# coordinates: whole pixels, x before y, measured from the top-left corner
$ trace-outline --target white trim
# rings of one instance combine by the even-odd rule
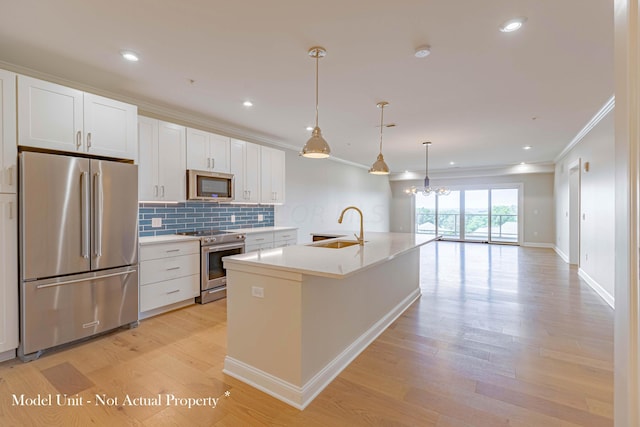
[[[10,350],[0,353],[0,362],[2,362],[16,358],[16,349],[12,349],[14,350]]]
[[[174,303],[164,306],[149,310],[144,312],[140,312],[138,318],[140,320],[146,319],[157,315],[185,307],[194,304],[194,299],[192,298],[190,299]]]
[[[555,245],[551,243],[547,243],[529,242],[525,242],[521,245],[525,247],[544,248],[555,249]]]
[[[612,95],[611,97],[603,106],[578,133],[568,145],[555,157],[554,162],[557,163],[561,159],[587,135],[608,113],[612,111],[615,106],[615,95]]]
[[[578,269],[578,276],[584,280],[611,308],[615,309],[614,301],[614,297],[607,291],[596,281],[590,276],[581,268]]]
[[[561,249],[556,246],[554,246],[554,250],[560,257],[565,263],[569,263],[569,258]]]
[[[242,381],[302,411],[336,377],[407,309],[422,295],[419,288],[411,292],[408,296],[365,332],[315,375],[304,386],[299,387],[254,367],[226,355],[223,373]]]

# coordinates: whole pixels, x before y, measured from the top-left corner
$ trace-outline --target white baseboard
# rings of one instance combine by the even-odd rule
[[[0,353],[0,362],[2,362],[16,358],[16,350],[14,349],[12,350],[11,350]]]
[[[366,331],[321,370],[302,387],[297,386],[226,355],[223,373],[246,383],[298,409],[302,410],[337,376],[415,301],[421,296],[420,288],[416,289],[370,328]]]
[[[548,248],[553,249],[555,248],[555,245],[551,243],[546,243],[528,242],[524,242],[522,245],[522,246],[527,247],[544,248]]]
[[[607,291],[596,281],[590,276],[581,268],[578,269],[578,276],[582,278],[610,307],[615,309],[615,300],[613,296]]]
[[[569,263],[569,257],[556,246],[553,247],[553,248],[556,253],[567,263]]]

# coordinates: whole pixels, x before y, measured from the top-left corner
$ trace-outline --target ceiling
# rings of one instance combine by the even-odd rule
[[[327,49],[327,56],[320,60],[319,125],[335,157],[369,166],[378,153],[380,112],[375,104],[386,100],[385,122],[398,125],[384,130],[384,154],[392,172],[424,171],[424,150],[421,141],[431,140],[430,169],[475,168],[552,162],[614,93],[613,0],[413,0],[391,1],[297,0],[270,2],[259,0],[210,1],[204,0],[69,0],[50,2],[34,0],[0,0],[0,61],[101,90],[221,125],[217,129],[238,128],[266,140],[301,148],[311,133],[304,128],[313,124],[315,63],[306,53],[311,46],[320,45]],[[518,32],[504,33],[497,30],[501,23],[521,15],[528,19]],[[135,50],[142,58],[136,63],[125,62],[118,53],[123,49]],[[413,56],[416,46],[430,44],[431,55],[421,60]],[[249,109],[241,103],[250,99],[255,105]]]

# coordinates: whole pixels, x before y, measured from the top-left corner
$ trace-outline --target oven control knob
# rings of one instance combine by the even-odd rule
[[[244,239],[244,235],[240,235],[242,234],[238,235],[235,237],[238,239]]]
[[[216,237],[212,238],[211,237],[210,242],[216,242],[216,238],[214,238]]]
[[[203,241],[204,239],[204,243],[210,243],[210,239],[208,238],[204,238]]]

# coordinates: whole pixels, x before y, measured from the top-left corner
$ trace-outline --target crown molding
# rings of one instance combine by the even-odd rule
[[[108,91],[50,74],[0,60],[0,67],[6,70],[84,91],[134,105],[138,107],[139,114],[150,117],[173,122],[182,125],[199,129],[250,142],[289,150],[299,153],[301,148],[279,141],[276,136],[264,134],[252,129],[246,128],[212,118],[203,116],[174,107],[161,105],[134,97]],[[368,170],[369,166],[332,156],[328,160],[359,168]]]
[[[578,133],[572,140],[554,159],[554,163],[558,163],[560,159],[561,159],[574,147],[610,112],[614,109],[615,105],[615,95],[612,95],[611,97],[591,119]]]
[[[524,174],[545,173],[553,173],[555,168],[554,163],[548,163],[530,164],[476,168],[458,168],[451,170],[430,171],[429,175],[430,179],[448,179],[461,178],[484,177]],[[390,174],[390,181],[397,181],[420,180],[424,179],[424,172],[406,172],[402,173]]]

